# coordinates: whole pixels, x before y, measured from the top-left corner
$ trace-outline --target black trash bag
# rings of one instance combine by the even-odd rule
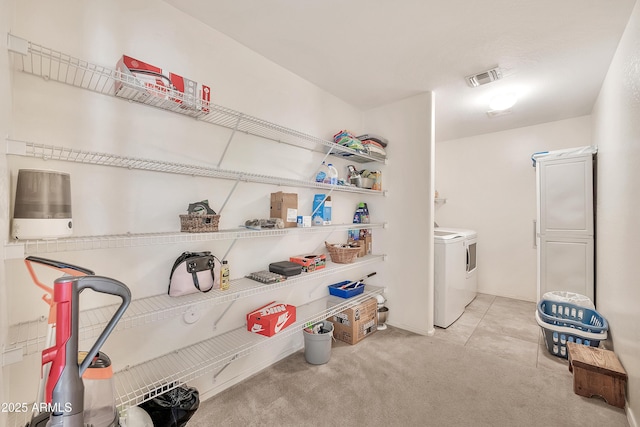
[[[199,393],[197,389],[193,387],[180,386],[138,405],[142,408],[149,414],[153,422],[154,427],[184,427],[199,407]]]

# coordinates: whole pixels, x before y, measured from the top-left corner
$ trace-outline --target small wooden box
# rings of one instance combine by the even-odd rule
[[[600,396],[609,404],[623,409],[625,405],[625,389],[627,378],[626,372],[613,351],[567,342],[569,369],[574,374],[574,393],[585,397]]]

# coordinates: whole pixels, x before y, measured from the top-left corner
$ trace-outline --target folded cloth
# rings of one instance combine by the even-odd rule
[[[368,146],[375,146],[382,149],[385,147],[383,145],[379,143],[374,140],[370,139],[365,139],[367,140],[362,140],[363,145]]]
[[[381,148],[371,145],[366,145],[364,146],[368,148],[370,154],[376,154],[386,157],[386,151],[383,149],[385,148]]]
[[[359,151],[365,151],[361,141],[354,136],[353,134],[346,130],[343,130],[334,135],[334,142],[340,145]]]
[[[368,150],[370,154],[377,154],[386,157],[386,151],[381,144],[378,143],[372,140],[369,139],[367,140],[362,141],[364,147]]]
[[[388,146],[389,140],[379,135],[375,134],[367,133],[369,134],[364,134],[357,137],[358,139],[362,141],[367,139],[372,140],[379,143],[384,147]]]

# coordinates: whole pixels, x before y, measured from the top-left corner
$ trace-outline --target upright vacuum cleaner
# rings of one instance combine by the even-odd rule
[[[88,269],[67,263],[38,257],[32,256],[27,256],[24,261],[26,267],[35,285],[46,292],[41,298],[49,307],[47,334],[45,343],[46,347],[54,346],[55,338],[56,306],[53,301],[53,297],[54,291],[52,287],[45,284],[38,277],[34,268],[34,264],[42,265],[61,272],[71,276],[77,276],[96,275],[93,271]],[[45,365],[43,369],[36,402],[39,404],[44,402],[44,388],[49,372],[49,365]]]
[[[87,275],[78,277],[66,276],[55,280],[51,310],[55,312],[55,345],[42,351],[42,366],[51,364],[44,389],[44,401],[49,411],[41,414],[29,424],[32,427],[84,427],[91,421],[85,420],[84,393],[85,388],[82,375],[93,362],[102,346],[124,313],[131,301],[131,294],[127,286],[116,280],[101,276]],[[89,351],[80,362],[78,353],[79,329],[79,296],[82,291],[88,288],[96,292],[119,296],[122,302],[109,322]],[[117,414],[114,407],[114,419],[105,425],[96,425],[92,427],[110,427],[118,425]]]

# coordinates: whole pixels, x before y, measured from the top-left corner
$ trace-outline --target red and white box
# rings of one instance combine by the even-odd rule
[[[247,330],[251,332],[260,334],[269,337],[274,335],[292,324],[296,322],[296,307],[288,304],[280,303],[274,301],[252,312],[247,314]]]
[[[181,108],[209,112],[210,95],[210,87],[185,78],[156,66],[149,64],[126,55],[123,55],[116,65],[116,69],[120,74],[122,81],[117,80],[115,84],[115,95],[129,99],[142,102],[150,96],[170,100],[180,105]]]

